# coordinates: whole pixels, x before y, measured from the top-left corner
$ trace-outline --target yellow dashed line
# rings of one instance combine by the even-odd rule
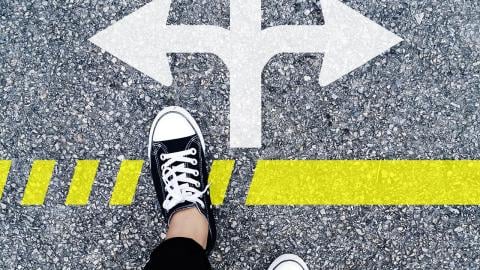
[[[69,192],[66,199],[65,204],[68,205],[86,205],[88,204],[91,191],[95,178],[99,164],[99,160],[78,160],[73,177],[70,186]]]
[[[5,185],[7,181],[8,176],[11,166],[11,161],[9,160],[0,160],[0,201],[2,198],[3,192]]]
[[[333,160],[260,160],[257,164],[246,203],[250,205],[480,205],[480,161],[414,160],[384,160],[380,161],[368,160],[359,161]]]
[[[480,161],[466,160],[459,161],[443,160],[327,160],[259,160],[257,165],[247,198],[246,205],[480,205]],[[43,205],[55,166],[56,160],[38,160],[33,162],[29,178],[21,201],[21,205]],[[130,205],[133,201],[143,166],[144,160],[124,160],[120,167],[110,200],[110,205]],[[65,204],[70,205],[84,205],[88,203],[100,160],[81,160],[77,163]],[[223,203],[235,163],[235,160],[214,160],[209,176],[212,204],[219,205]],[[11,160],[0,160],[0,200],[11,168]]]
[[[37,160],[33,162],[33,163],[28,181],[24,192],[23,197],[21,204],[24,205],[43,205],[46,194],[48,190],[49,184],[55,167],[56,161],[54,160]]]
[[[138,182],[143,166],[144,160],[124,160],[121,165],[119,171],[115,185],[112,194],[110,201],[110,205],[130,205],[133,201],[137,186]]]
[[[212,167],[209,175],[209,179],[211,200],[213,205],[220,205],[223,203],[228,185],[230,181],[231,175],[234,168],[235,160],[215,160],[212,165]]]

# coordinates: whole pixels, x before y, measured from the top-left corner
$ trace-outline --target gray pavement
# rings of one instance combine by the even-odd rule
[[[211,257],[215,269],[265,269],[276,256],[286,252],[301,255],[312,269],[480,269],[480,208],[444,206],[419,207],[245,207],[244,202],[256,159],[480,159],[480,153],[480,4],[477,0],[457,1],[344,1],[351,7],[405,39],[401,44],[329,86],[321,89],[317,80],[322,61],[322,54],[297,55],[283,54],[273,58],[264,71],[263,92],[263,147],[258,150],[232,150],[228,148],[229,121],[228,114],[229,75],[225,65],[213,54],[170,54],[174,80],[172,87],[164,87],[86,41],[89,37],[144,5],[146,1],[0,1],[0,159],[14,159],[12,171],[0,204],[0,269],[140,269],[147,259],[150,251],[165,238],[165,228],[149,177],[148,166],[144,169],[133,205],[128,207],[107,207],[109,197],[120,159],[146,159],[147,131],[156,113],[166,105],[183,105],[196,117],[205,133],[209,159],[234,158],[237,163],[224,205],[217,210],[219,236],[218,245]],[[210,24],[229,27],[228,1],[218,0],[202,1],[174,1],[168,22],[172,24]],[[321,6],[314,1],[263,1],[263,26],[322,23]],[[59,159],[44,207],[23,207],[19,205],[32,159]],[[102,159],[88,207],[67,207],[63,205],[76,159]]]

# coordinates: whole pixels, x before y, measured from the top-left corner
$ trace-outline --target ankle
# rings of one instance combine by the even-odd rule
[[[184,209],[177,212],[172,216],[170,221],[169,228],[167,232],[167,239],[178,237],[191,238],[199,244],[205,249],[207,244],[208,234],[208,222],[204,215],[199,211],[195,208],[187,208],[189,209]]]

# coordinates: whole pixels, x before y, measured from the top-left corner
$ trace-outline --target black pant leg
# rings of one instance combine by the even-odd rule
[[[188,238],[177,237],[166,240],[157,247],[152,253],[149,261],[143,270],[210,270],[211,268],[206,252],[199,244],[192,239]]]

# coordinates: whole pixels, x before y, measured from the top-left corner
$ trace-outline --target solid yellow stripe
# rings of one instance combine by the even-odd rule
[[[133,201],[137,186],[138,182],[142,169],[144,161],[142,160],[123,160],[118,173],[116,183],[114,187],[110,201],[110,205],[130,205]]]
[[[220,205],[223,203],[228,185],[230,181],[232,172],[234,168],[235,160],[215,160],[213,162],[209,176],[210,191],[211,201],[213,205]]]
[[[95,178],[99,164],[99,160],[78,160],[72,179],[67,197],[65,203],[67,205],[87,205],[88,203],[91,191]]]
[[[24,205],[43,205],[46,194],[48,190],[49,184],[55,167],[56,161],[54,160],[35,160],[33,163],[28,181],[24,192],[23,197],[21,204]]]
[[[246,202],[249,205],[480,205],[480,161],[404,160],[375,161],[371,160],[357,161],[335,160],[282,161],[260,160],[257,165]]]
[[[3,192],[5,185],[7,181],[8,176],[11,166],[11,160],[0,160],[0,201],[2,198]]]

